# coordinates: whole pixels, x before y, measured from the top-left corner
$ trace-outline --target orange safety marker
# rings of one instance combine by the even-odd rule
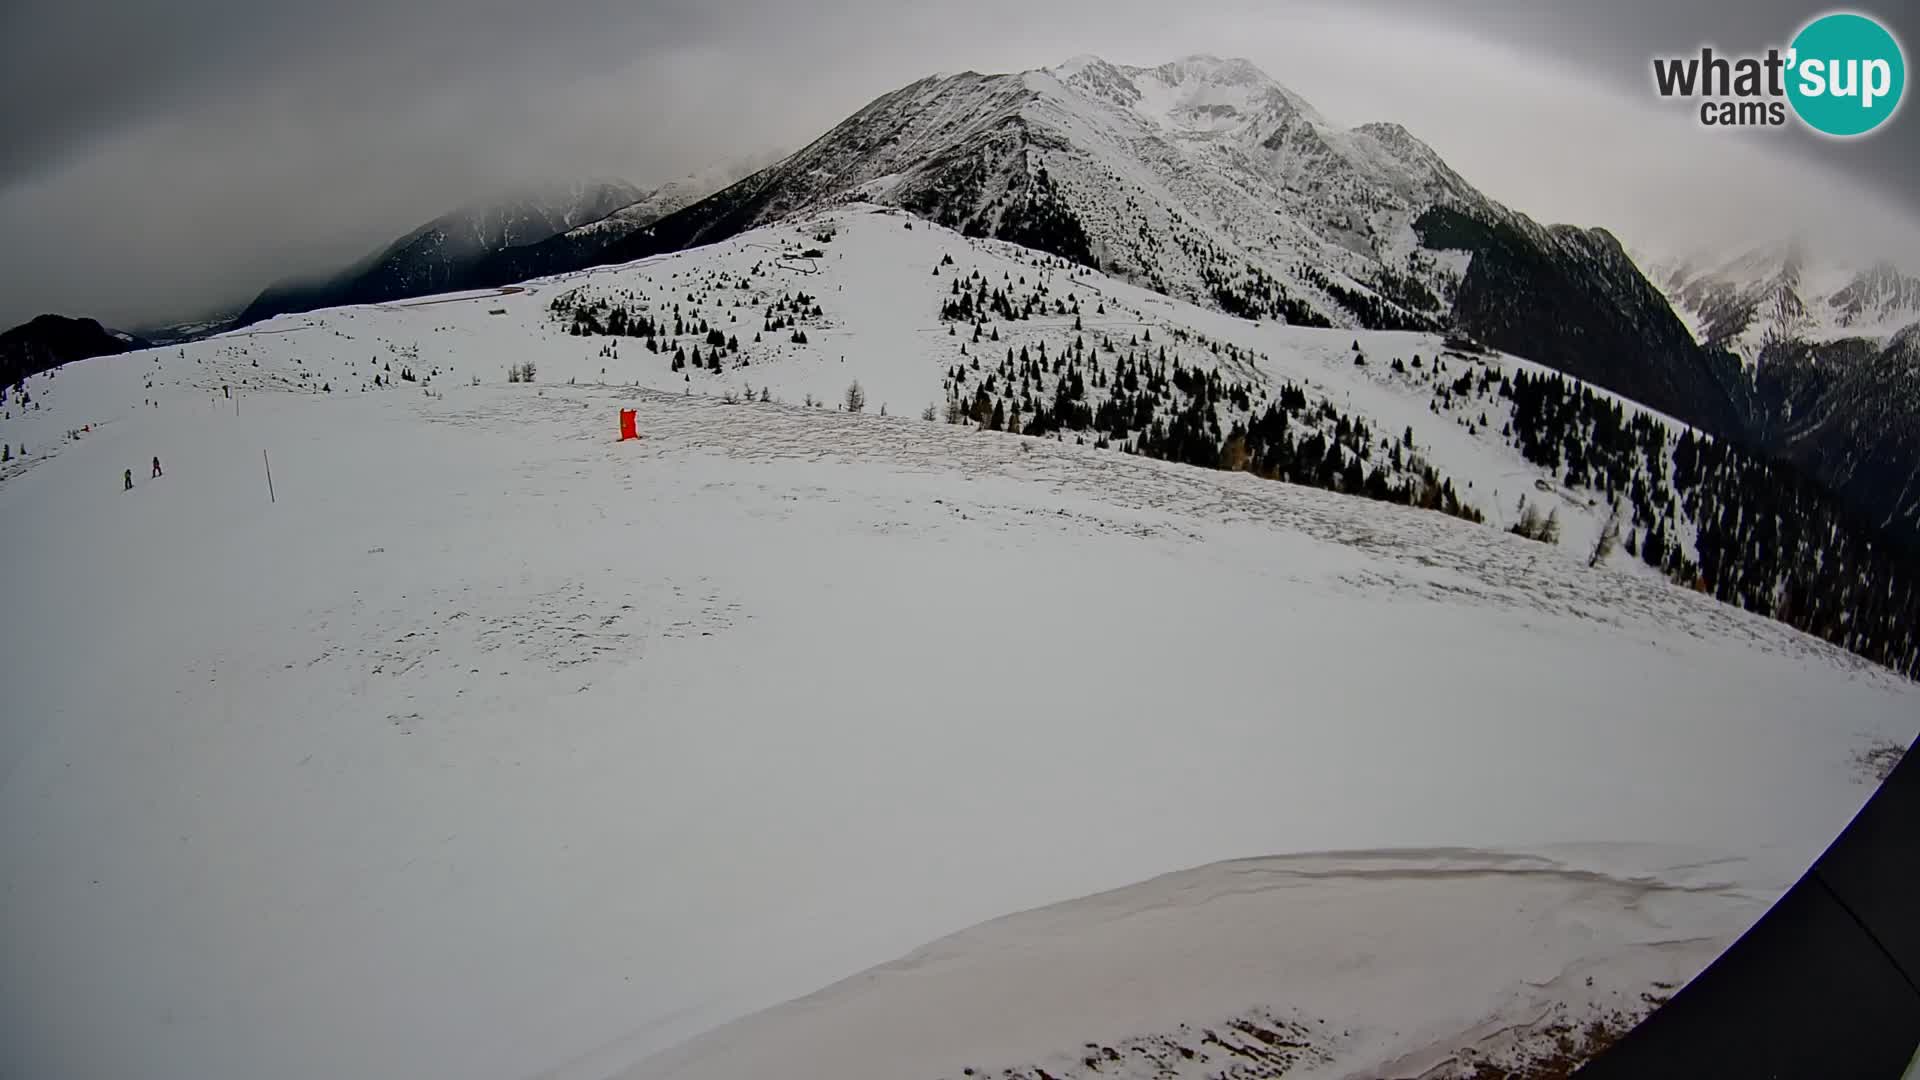
[[[620,409],[619,414],[619,424],[620,432],[619,441],[641,438],[637,432],[637,410],[629,409]]]

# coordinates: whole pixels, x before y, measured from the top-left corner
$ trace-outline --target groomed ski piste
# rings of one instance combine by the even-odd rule
[[[694,251],[486,294],[287,317],[199,343],[83,362],[31,380],[0,421],[0,551],[11,571],[0,637],[0,866],[4,866],[0,1075],[93,1077],[1447,1076],[1564,1047],[1637,1017],[1703,967],[1812,861],[1873,790],[1865,760],[1920,729],[1914,685],[1824,643],[1672,585],[1626,556],[1587,565],[1604,510],[1557,486],[1473,417],[1434,412],[1434,388],[1387,361],[1447,352],[1432,336],[1258,326],[868,206],[852,206]],[[1489,523],[1106,449],[943,422],[943,379],[983,349],[938,314],[956,276],[975,274],[1079,299],[1081,315],[991,322],[984,365],[1011,348],[1135,334],[1264,386],[1291,383],[1415,447]],[[574,336],[554,300],[587,288],[703,319],[740,343],[715,375],[623,337]],[[1558,547],[1504,533],[1519,494],[1552,499],[1566,526]],[[636,408],[642,440],[615,442],[618,409]],[[867,392],[861,416],[835,408],[855,379]],[[1521,360],[1453,357],[1456,371]]]

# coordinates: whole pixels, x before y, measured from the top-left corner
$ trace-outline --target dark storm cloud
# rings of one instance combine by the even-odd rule
[[[107,1],[14,0],[0,17],[0,124],[9,136],[0,147],[0,184],[107,133],[175,110],[242,97],[276,85],[299,84],[318,104],[362,104],[356,94],[399,95],[427,91],[450,80],[516,72],[564,57],[593,64],[640,49],[698,41],[720,25],[711,6],[690,2],[619,3],[615,0],[571,0],[549,4],[484,0],[403,5],[374,0],[332,0],[322,3],[246,0]],[[630,22],[642,14],[653,34],[609,37],[597,30]]]
[[[1683,116],[1661,116],[1648,89],[1648,58],[1712,43],[1734,50],[1777,44],[1812,11],[1776,0],[1695,4],[1442,0],[1418,5],[1379,0],[1324,6],[1234,0],[940,0],[547,0],[176,0],[11,0],[0,7],[0,326],[48,309],[88,313],[124,324],[243,302],[273,278],[337,267],[437,213],[527,182],[616,174],[641,184],[807,141],[871,97],[935,70],[1022,70],[1092,51],[1126,63],[1154,63],[1191,51],[1247,55],[1341,122],[1402,121],[1491,194],[1537,214],[1665,236],[1671,223],[1747,226],[1756,240],[1799,210],[1818,210],[1822,183],[1879,193],[1848,201],[1850,231],[1871,236],[1878,217],[1916,217],[1920,199],[1911,183],[1920,114],[1905,113],[1890,133],[1843,145],[1791,134],[1709,140]]]

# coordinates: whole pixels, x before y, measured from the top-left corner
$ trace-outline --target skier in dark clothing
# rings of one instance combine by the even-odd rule
[[[159,459],[156,455],[152,462],[152,478],[157,478],[163,475]]]
[[[129,491],[133,488],[131,469],[124,470],[124,489]]]

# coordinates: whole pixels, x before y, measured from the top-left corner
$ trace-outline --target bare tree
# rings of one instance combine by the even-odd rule
[[[1510,531],[1527,539],[1540,540],[1544,531],[1544,520],[1537,507],[1528,502],[1524,495],[1520,499],[1518,519]]]
[[[1596,567],[1609,558],[1618,545],[1621,531],[1621,511],[1620,502],[1616,499],[1612,505],[1610,514],[1596,542],[1588,563],[1589,567]]]
[[[856,379],[850,384],[845,393],[844,402],[846,410],[851,413],[859,413],[863,411],[866,403],[866,394]]]

